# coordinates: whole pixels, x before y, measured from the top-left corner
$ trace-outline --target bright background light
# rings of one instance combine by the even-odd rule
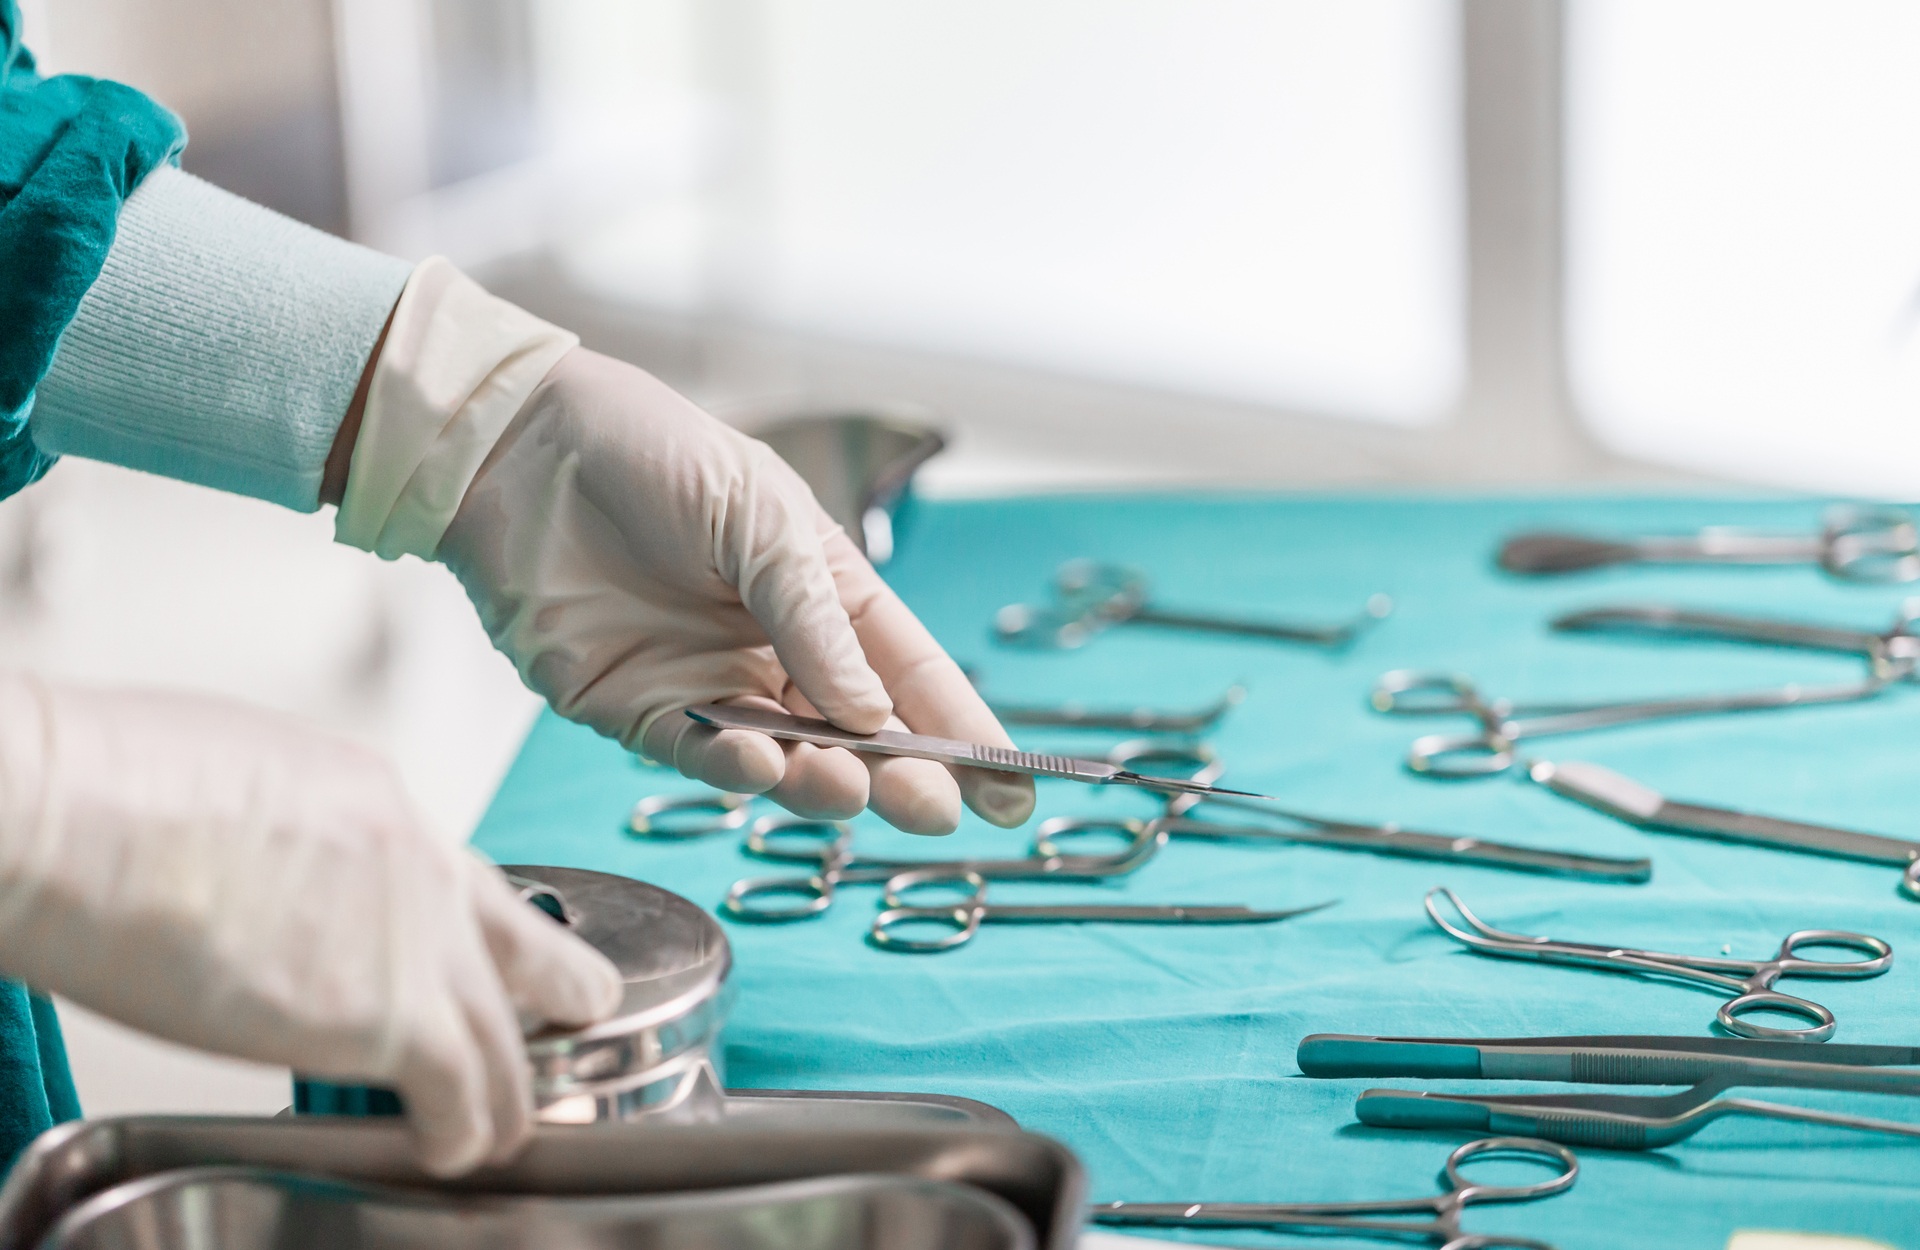
[[[1723,475],[1838,492],[1920,497],[1920,104],[1920,7],[1900,0],[1855,0],[1839,5],[1773,0],[1607,0],[1573,5],[1569,35],[1569,364],[1576,403],[1599,437],[1623,453]]]
[[[649,25],[675,32],[694,69],[608,58],[607,23],[571,20],[589,0],[547,0],[542,28],[545,79],[577,93],[598,74],[706,86],[720,149],[678,195],[647,196],[623,222],[581,238],[566,251],[575,275],[604,292],[662,307],[716,306],[733,315],[803,331],[1307,411],[1413,425],[1444,418],[1459,392],[1463,353],[1456,9],[1422,0],[1332,4],[1259,0],[981,0],[960,6],[916,0],[781,0],[758,7],[751,31],[711,16]]]

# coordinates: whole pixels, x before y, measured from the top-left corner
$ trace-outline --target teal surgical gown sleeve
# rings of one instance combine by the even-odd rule
[[[150,172],[178,158],[186,133],[174,115],[137,92],[117,83],[70,75],[42,77],[22,42],[16,0],[0,0],[0,498],[14,493],[43,473],[52,459],[31,440],[28,424],[37,386],[49,368],[61,335],[102,268],[114,238],[117,215],[124,200]]]
[[[120,204],[148,173],[176,158],[186,138],[178,121],[164,109],[125,86],[77,76],[41,77],[21,40],[15,0],[0,0],[0,498],[15,492],[42,474],[52,459],[33,444],[27,428],[36,388],[48,368],[61,334],[99,272],[111,246]],[[33,1137],[55,1123],[79,1116],[79,1107],[52,1003],[16,983],[0,982],[0,1168],[9,1165]]]

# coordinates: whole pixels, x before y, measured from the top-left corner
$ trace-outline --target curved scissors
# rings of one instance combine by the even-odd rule
[[[1130,873],[1149,860],[1166,841],[1166,835],[1137,820],[1054,818],[1042,823],[1037,832],[1036,846],[1054,837],[1083,831],[1119,834],[1127,840],[1120,850],[1107,854],[1070,854],[1038,850],[1027,858],[941,861],[867,858],[854,853],[852,831],[842,823],[772,816],[757,821],[745,840],[744,851],[762,859],[811,866],[805,875],[747,878],[733,884],[721,905],[733,919],[762,922],[798,920],[827,911],[840,885],[884,883],[907,871],[970,872],[982,879],[1010,880],[1048,878],[1087,880]]]
[[[1332,901],[1281,911],[1260,911],[1239,905],[1140,905],[1136,904],[1006,905],[988,903],[986,879],[974,871],[936,868],[902,872],[887,882],[883,896],[885,909],[873,920],[868,940],[884,949],[908,952],[934,952],[956,948],[975,937],[984,922],[1057,923],[1095,922],[1169,924],[1263,923],[1284,920],[1332,906]],[[932,905],[914,905],[907,896],[917,890],[949,891],[965,889],[961,898]],[[927,925],[948,931],[929,939],[908,936],[913,927]]]
[[[1879,938],[1851,931],[1816,929],[1790,932],[1771,959],[1757,960],[1694,956],[1603,945],[1569,942],[1499,930],[1479,919],[1452,891],[1443,887],[1428,891],[1424,906],[1434,924],[1478,954],[1592,968],[1697,983],[1734,992],[1716,1013],[1715,1021],[1724,1031],[1738,1037],[1813,1042],[1827,1041],[1836,1029],[1835,1017],[1826,1006],[1772,989],[1782,977],[1795,976],[1835,979],[1862,979],[1884,974],[1894,961],[1891,945]],[[1745,1012],[1771,1010],[1808,1020],[1810,1027],[1782,1029],[1755,1024],[1742,1018]],[[1810,947],[1840,948],[1867,955],[1866,959],[1833,961],[1799,958],[1797,951]],[[1443,917],[1434,900],[1444,898],[1468,927],[1463,928]]]
[[[1766,690],[1636,701],[1523,705],[1502,699],[1487,700],[1469,677],[1454,673],[1396,669],[1380,677],[1369,699],[1374,710],[1391,715],[1464,715],[1479,723],[1477,731],[1458,734],[1430,734],[1414,739],[1405,764],[1412,772],[1440,778],[1480,777],[1503,773],[1519,762],[1517,744],[1524,739],[1570,734],[1617,726],[1709,715],[1859,701],[1881,694],[1897,677],[1876,674],[1861,682],[1826,686],[1787,685]]]
[[[1448,1154],[1443,1173],[1444,1191],[1431,1197],[1363,1202],[1277,1204],[1261,1203],[1160,1203],[1114,1202],[1096,1205],[1088,1214],[1100,1224],[1196,1227],[1247,1227],[1277,1229],[1321,1229],[1336,1232],[1370,1232],[1393,1238],[1418,1237],[1445,1250],[1481,1250],[1500,1246],[1517,1250],[1554,1250],[1550,1243],[1521,1237],[1463,1233],[1459,1221],[1464,1208],[1477,1203],[1528,1202],[1560,1193],[1574,1186],[1579,1174],[1579,1161],[1567,1147],[1532,1137],[1490,1137],[1466,1143]],[[1464,1176],[1461,1166],[1477,1156],[1523,1158],[1553,1166],[1557,1175],[1529,1186],[1478,1185]],[[1373,1217],[1430,1214],[1426,1223]]]
[[[741,828],[751,819],[750,806],[756,796],[722,791],[706,793],[646,796],[636,803],[630,815],[627,830],[631,836],[674,840],[689,839]],[[705,814],[705,819],[691,818]]]

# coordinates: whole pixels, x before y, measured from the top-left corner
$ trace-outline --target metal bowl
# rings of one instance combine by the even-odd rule
[[[685,1120],[716,1120],[724,1115],[720,1036],[731,1001],[729,941],[716,921],[696,904],[658,887],[614,874],[547,866],[515,865],[503,869],[527,897],[613,961],[627,983],[621,1005],[611,1018],[580,1030],[546,1030],[527,1039],[539,1118],[550,1123],[576,1123],[664,1116]]]

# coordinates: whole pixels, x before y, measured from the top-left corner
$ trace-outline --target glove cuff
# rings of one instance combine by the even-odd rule
[[[431,559],[479,468],[506,427],[551,368],[579,342],[577,337],[489,294],[443,258],[433,256],[415,268],[397,304],[374,372],[343,498],[336,519],[336,540],[393,559],[407,553]]]

